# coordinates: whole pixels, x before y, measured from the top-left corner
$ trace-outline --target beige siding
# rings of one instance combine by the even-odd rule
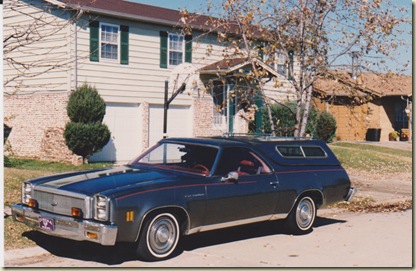
[[[71,67],[71,58],[69,54],[70,38],[70,25],[68,22],[68,15],[49,7],[42,1],[20,1],[10,0],[4,2],[3,24],[4,22],[3,35],[6,40],[4,44],[4,57],[6,61],[3,62],[5,91],[14,93],[24,92],[22,93],[45,91],[68,91],[69,75],[69,70]],[[7,39],[10,35],[21,35],[19,41],[15,38]],[[27,5],[26,3],[32,4],[32,6]],[[16,64],[23,63],[23,65]]]

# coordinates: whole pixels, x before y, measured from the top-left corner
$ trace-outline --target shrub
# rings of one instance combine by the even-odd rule
[[[275,132],[276,136],[294,136],[295,116],[292,112],[295,112],[296,104],[292,102],[289,102],[284,105],[280,104],[273,104],[269,107],[271,107],[272,120],[275,126]],[[266,106],[264,107],[262,112],[263,120],[263,127],[264,133],[272,133],[271,127],[268,114]]]
[[[330,113],[326,112],[322,112],[319,116],[316,123],[316,139],[319,139],[329,143],[329,142],[333,142],[332,141],[335,136],[336,128],[337,128],[335,119]]]
[[[71,121],[65,127],[64,135],[66,144],[72,152],[83,157],[83,162],[93,154],[101,150],[108,142],[110,138],[110,132],[107,126],[102,123],[105,113],[106,106],[104,101],[100,96],[95,88],[84,84],[70,95],[67,107],[67,113]]]
[[[291,101],[284,104],[275,104],[271,105],[272,117],[275,127],[276,136],[293,136],[295,128],[295,121],[296,103]],[[318,116],[318,111],[314,108],[311,107],[309,112],[308,121],[305,132],[313,137],[316,135],[315,129],[316,123]],[[263,110],[263,128],[265,133],[271,133],[271,127],[268,116],[266,107]]]
[[[83,157],[83,159],[87,158],[91,155],[101,150],[108,142],[110,138],[110,132],[107,126],[99,122],[93,123],[86,123],[68,122],[65,128],[64,135],[67,145],[74,153]]]
[[[102,122],[106,111],[106,106],[104,100],[100,96],[96,89],[86,84],[84,84],[71,94],[67,106],[67,113],[71,121],[81,123],[87,123]]]

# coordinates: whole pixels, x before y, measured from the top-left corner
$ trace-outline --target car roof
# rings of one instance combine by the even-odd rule
[[[207,137],[185,138],[166,138],[161,141],[168,142],[178,142],[192,144],[200,144],[216,146],[224,146],[228,145],[233,146],[240,146],[247,145],[256,146],[274,144],[279,143],[285,145],[294,145],[301,144],[303,145],[316,144],[320,141],[316,140],[312,140],[308,138],[282,137],[271,137],[265,136],[250,135],[246,136],[219,136]]]

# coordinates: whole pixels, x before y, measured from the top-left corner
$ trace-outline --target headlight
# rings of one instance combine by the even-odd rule
[[[33,197],[31,195],[32,189],[32,185],[30,183],[26,183],[26,182],[22,184],[22,203],[25,204],[29,204],[29,200]]]
[[[109,199],[105,196],[100,195],[96,195],[95,198],[95,211],[94,218],[97,220],[103,221],[107,221],[109,217]]]

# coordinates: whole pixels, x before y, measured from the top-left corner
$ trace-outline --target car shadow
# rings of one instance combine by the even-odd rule
[[[137,260],[134,254],[134,244],[128,243],[120,243],[113,246],[103,246],[95,243],[84,241],[75,241],[47,235],[36,231],[23,232],[23,236],[33,241],[39,246],[56,256],[79,260],[96,262],[109,265],[115,265],[130,261],[135,261]],[[280,234],[284,235],[291,234],[285,225],[284,221],[277,221],[263,222],[198,233],[183,237],[179,249],[172,257],[178,256],[185,251],[191,251],[200,248],[256,238]],[[317,217],[315,221],[314,228],[340,223],[344,223],[347,221],[321,217]]]

